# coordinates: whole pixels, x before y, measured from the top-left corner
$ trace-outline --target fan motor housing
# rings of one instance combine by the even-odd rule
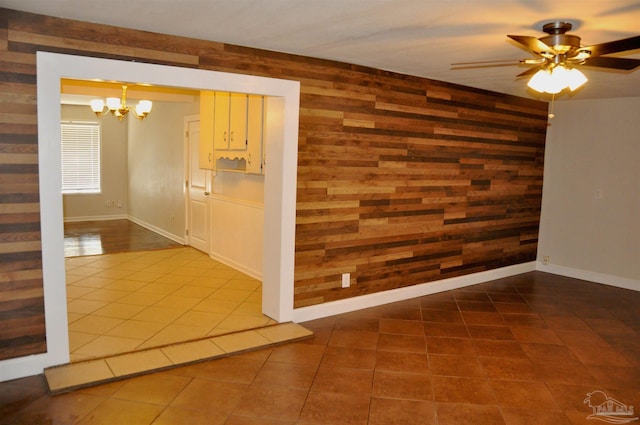
[[[581,38],[575,35],[567,34],[565,33],[572,29],[572,24],[568,22],[557,21],[548,23],[543,26],[543,31],[550,35],[539,38],[540,41],[552,48],[558,53],[562,54],[566,54],[580,48],[580,44]]]

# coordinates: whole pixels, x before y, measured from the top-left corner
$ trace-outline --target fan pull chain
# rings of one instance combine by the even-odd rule
[[[550,111],[548,115],[548,118],[551,119],[555,116],[553,112],[554,108],[555,94],[552,94],[552,97]]]

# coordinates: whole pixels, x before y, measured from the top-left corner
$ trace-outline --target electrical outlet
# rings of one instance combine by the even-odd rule
[[[343,273],[342,276],[342,288],[346,288],[350,287],[350,273]]]
[[[543,256],[543,263],[544,265],[548,265],[550,262],[550,256]]]

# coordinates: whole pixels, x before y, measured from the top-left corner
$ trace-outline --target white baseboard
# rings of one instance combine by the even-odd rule
[[[552,264],[545,264],[537,261],[535,270],[583,280],[592,282],[636,291],[640,291],[640,280],[633,279],[607,274],[586,270],[568,267]]]
[[[321,304],[307,307],[295,308],[293,314],[293,321],[298,323],[348,312],[418,297],[477,284],[536,270],[536,262],[529,262],[492,270],[415,285],[336,301]]]
[[[56,360],[52,360],[50,355],[45,353],[4,360],[0,361],[0,382],[41,374],[45,368],[52,366],[56,364]]]
[[[249,276],[258,280],[262,280],[262,273],[259,271],[251,269],[230,259],[218,254],[214,252],[210,252],[209,254],[211,258],[224,264],[246,274]]]
[[[145,222],[132,216],[127,216],[126,218],[134,223],[163,236],[176,242],[185,246],[186,242],[184,236],[182,237],[175,235],[155,226]]]
[[[75,222],[96,221],[117,220],[124,219],[128,219],[127,214],[116,214],[112,215],[87,216],[68,217],[64,217],[64,223],[71,222]]]

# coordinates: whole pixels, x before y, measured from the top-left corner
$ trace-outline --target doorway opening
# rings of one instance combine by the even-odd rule
[[[65,244],[65,259],[70,358],[72,363],[274,325],[275,321],[261,313],[264,198],[264,174],[218,172],[215,178],[209,169],[200,168],[200,115],[195,115],[201,106],[200,91],[154,86],[140,86],[132,82],[100,82],[64,79],[62,86],[62,122],[97,124],[100,129],[100,166],[102,176],[98,192],[63,193]],[[129,87],[128,102],[133,103],[143,97],[153,101],[153,113],[142,122],[128,117],[120,121],[109,115],[96,120],[89,103],[96,97],[116,96],[124,83]],[[216,244],[208,244],[213,234]]]
[[[47,348],[47,354],[37,359],[43,368],[69,362],[69,353],[63,245],[63,227],[60,164],[60,144],[59,124],[60,116],[60,80],[64,78],[91,80],[143,81],[149,84],[198,90],[223,91],[264,95],[268,101],[267,136],[271,142],[266,147],[271,169],[265,176],[264,239],[270,249],[263,249],[262,311],[277,322],[291,321],[293,313],[293,265],[295,234],[295,199],[299,98],[299,82],[219,72],[39,52],[37,58],[40,196],[43,270]]]

